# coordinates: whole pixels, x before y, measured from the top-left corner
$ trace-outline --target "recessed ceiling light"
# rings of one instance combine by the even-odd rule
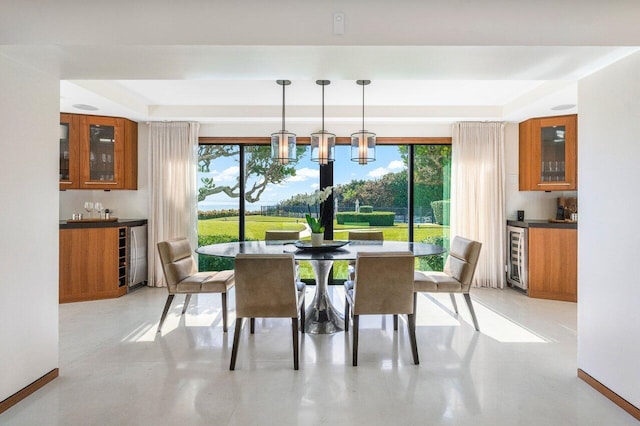
[[[83,104],[73,104],[72,107],[77,109],[89,111],[96,111],[99,109],[96,107],[91,105]]]
[[[555,110],[556,111],[572,109],[573,108],[577,106],[574,104],[561,104],[563,105],[558,105],[554,107],[551,108],[551,110]]]

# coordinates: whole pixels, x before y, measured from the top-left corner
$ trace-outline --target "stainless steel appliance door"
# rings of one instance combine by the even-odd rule
[[[147,281],[147,224],[129,228],[129,287],[131,287]]]

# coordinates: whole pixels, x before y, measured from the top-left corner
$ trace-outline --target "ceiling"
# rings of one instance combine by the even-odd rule
[[[364,89],[366,123],[449,122],[465,120],[489,120],[520,121],[529,117],[577,113],[577,80],[636,51],[636,47],[562,47],[502,46],[498,47],[414,46],[313,46],[133,46],[114,48],[104,47],[97,59],[95,49],[67,46],[56,52],[63,59],[62,74],[72,77],[61,82],[60,110],[64,112],[86,112],[72,105],[83,104],[97,107],[93,114],[124,116],[138,121],[193,120],[203,123],[230,122],[272,123],[281,121],[282,87],[276,84],[275,79],[290,79],[293,83],[286,88],[286,123],[320,123],[322,91],[315,79],[331,79],[331,84],[325,87],[325,122],[358,122],[362,120],[362,87],[355,84],[356,79],[367,78],[373,82]],[[108,63],[118,62],[118,69],[110,69]],[[120,79],[105,79],[106,74]]]
[[[270,123],[281,119],[282,92],[275,79],[291,79],[286,95],[286,116],[293,132],[296,126],[318,126],[321,114],[321,90],[314,81],[325,78],[333,82],[325,90],[326,122],[358,122],[362,115],[362,92],[354,80],[367,78],[373,82],[365,90],[365,114],[369,123],[447,123],[460,120],[494,120],[519,121],[529,117],[577,112],[576,108],[553,110],[557,106],[578,104],[576,81],[638,50],[640,9],[638,1],[555,0],[544,7],[540,1],[405,0],[394,2],[375,0],[341,0],[305,2],[298,0],[245,0],[241,2],[189,0],[179,2],[75,0],[56,1],[34,0],[27,2],[4,2],[0,22],[0,54],[61,78],[61,111],[83,112],[72,105],[87,104],[97,107],[96,114],[125,116],[138,121],[173,120],[195,120],[205,123]]]

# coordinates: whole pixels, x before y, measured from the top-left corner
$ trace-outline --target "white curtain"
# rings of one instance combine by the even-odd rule
[[[451,201],[451,238],[457,235],[482,242],[482,247],[473,285],[484,287],[503,288],[505,279],[504,265],[506,229],[505,213],[504,126],[503,122],[461,122],[452,124],[452,178]]]
[[[161,287],[166,286],[157,250],[157,242],[178,237],[187,237],[190,241],[193,249],[197,248],[197,153],[199,124],[190,122],[152,122],[149,131],[149,170],[150,212],[148,237],[149,286]]]

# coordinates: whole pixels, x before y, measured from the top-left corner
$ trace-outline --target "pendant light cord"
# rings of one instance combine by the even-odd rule
[[[324,111],[325,107],[324,96],[324,91],[325,85],[322,85],[322,133],[324,134],[325,129],[324,126]]]
[[[365,96],[365,84],[362,85],[363,90],[362,97],[362,128],[363,132],[365,130],[364,123],[364,114]]]
[[[282,130],[284,133],[285,129],[285,86],[287,85],[283,84],[282,86],[283,90],[282,99]]]

